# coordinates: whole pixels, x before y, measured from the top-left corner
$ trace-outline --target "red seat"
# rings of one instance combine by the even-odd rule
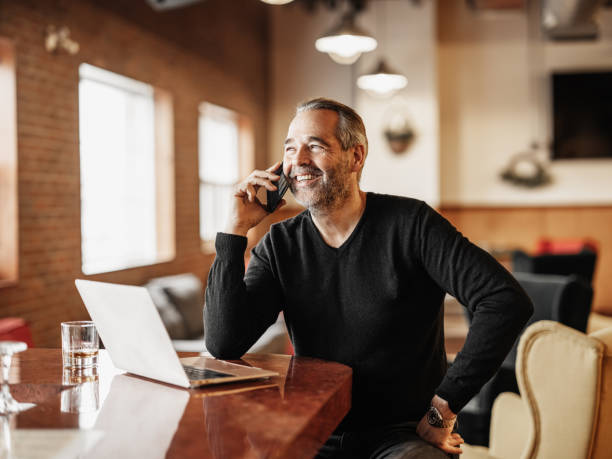
[[[585,250],[588,250],[597,254],[597,243],[593,240],[582,238],[553,239],[545,238],[541,238],[537,243],[535,253],[535,255],[554,254],[572,254],[579,253]]]
[[[33,347],[32,335],[29,327],[24,319],[20,318],[9,317],[0,319],[0,341],[18,341],[25,342],[29,347]]]

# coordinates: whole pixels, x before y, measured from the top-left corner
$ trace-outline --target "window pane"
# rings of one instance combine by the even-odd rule
[[[202,240],[207,241],[214,240],[217,232],[223,230],[223,226],[227,220],[232,197],[233,185],[219,185],[215,184],[201,183],[200,188],[200,235]]]
[[[200,108],[199,131],[199,160],[200,190],[200,231],[201,239],[205,241],[214,240],[216,233],[222,230],[227,218],[231,202],[233,187],[239,178],[239,136],[238,115],[230,110],[204,102]]]
[[[81,183],[81,208],[83,272],[87,274],[104,272],[156,262],[156,232],[154,114],[153,89],[144,84],[121,77],[109,82],[107,70],[97,75],[93,66],[86,66],[86,72],[81,73],[79,88]],[[129,80],[130,84],[122,85],[123,80]]]
[[[238,179],[238,128],[236,119],[216,116],[214,112],[206,112],[200,116],[199,129],[200,173],[201,180],[222,184],[235,184]]]

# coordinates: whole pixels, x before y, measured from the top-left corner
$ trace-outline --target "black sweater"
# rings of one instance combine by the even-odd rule
[[[325,244],[307,210],[291,219],[275,224],[255,248],[245,276],[243,259],[247,241],[244,237],[219,233],[216,240],[217,255],[209,274],[205,312],[206,346],[214,357],[229,359],[241,357],[283,310],[296,355],[316,357],[343,363],[353,368],[353,406],[340,428],[356,430],[389,423],[420,420],[435,393],[445,399],[456,414],[499,367],[533,310],[530,300],[512,276],[489,255],[466,239],[445,219],[423,202],[412,199],[368,193],[364,214],[351,235],[338,249]],[[474,314],[465,345],[447,372],[443,325],[443,299],[446,291],[454,296]]]

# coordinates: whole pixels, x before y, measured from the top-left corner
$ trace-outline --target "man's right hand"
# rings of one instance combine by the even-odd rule
[[[225,232],[229,234],[234,234],[242,236],[246,236],[248,230],[260,223],[268,214],[265,207],[257,197],[257,192],[261,186],[273,192],[278,189],[275,183],[279,180],[280,176],[273,173],[282,163],[279,161],[269,168],[263,171],[259,170],[255,170],[243,181],[237,185],[232,202],[232,206]],[[280,203],[277,209],[285,205],[284,198]]]

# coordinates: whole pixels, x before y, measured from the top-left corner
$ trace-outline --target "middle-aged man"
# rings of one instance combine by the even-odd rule
[[[307,210],[288,220],[275,224],[253,250],[246,275],[243,267],[247,231],[268,215],[255,194],[260,187],[273,191],[280,176],[273,174],[279,163],[264,171],[256,170],[237,187],[228,228],[216,238],[217,256],[209,274],[205,310],[206,346],[218,358],[240,358],[282,311],[296,354],[345,363],[353,369],[353,394],[351,410],[318,454],[322,457],[442,458],[461,453],[462,438],[453,430],[457,413],[499,367],[531,313],[534,306],[511,275],[490,256],[467,240],[447,221],[422,201],[361,191],[359,181],[368,147],[365,128],[359,115],[349,107],[329,99],[314,99],[299,105],[285,141],[283,167],[293,195]],[[444,344],[443,321],[443,298],[448,291],[474,314],[465,345],[448,370]]]

